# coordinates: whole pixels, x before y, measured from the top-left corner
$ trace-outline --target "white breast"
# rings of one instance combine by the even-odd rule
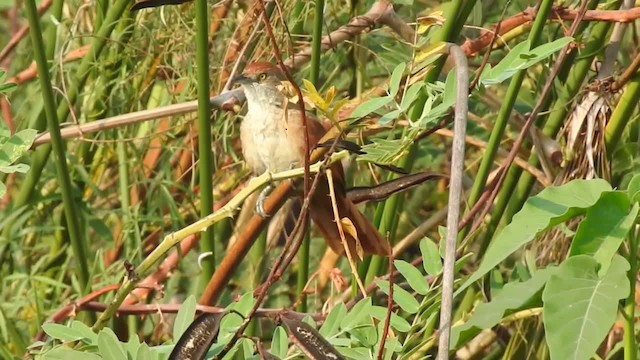
[[[266,171],[275,172],[287,170],[296,165],[298,161],[296,149],[292,149],[287,138],[287,133],[282,124],[283,111],[279,107],[271,106],[269,111],[264,111],[262,108],[256,109],[250,106],[246,115],[242,122],[240,129],[240,133],[244,157],[247,164],[255,174],[260,174]]]

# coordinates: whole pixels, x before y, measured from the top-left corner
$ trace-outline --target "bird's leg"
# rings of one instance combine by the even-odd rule
[[[264,208],[264,202],[269,194],[271,193],[274,188],[274,185],[270,183],[264,188],[263,189],[258,196],[256,203],[255,210],[258,215],[264,219],[265,218],[269,217],[269,214],[267,214]]]

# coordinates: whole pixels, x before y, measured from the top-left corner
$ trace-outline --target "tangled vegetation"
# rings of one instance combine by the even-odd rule
[[[159,0],[125,1],[26,0],[0,3],[0,250],[0,358],[61,359],[232,359],[423,359],[431,357],[465,359],[637,359],[636,318],[640,195],[638,113],[640,96],[639,9],[633,1],[582,1],[574,3],[454,0],[443,3],[424,0],[308,1]],[[275,62],[297,81],[289,95],[334,126],[302,168],[253,177],[243,164],[239,133],[244,97],[229,81],[253,60]],[[313,190],[313,181],[332,162],[342,162],[348,184],[347,195],[392,244],[393,256],[337,256],[303,215],[288,219],[286,210],[266,219],[254,213],[257,194],[270,182],[277,186],[263,204],[268,213],[295,205],[284,200]],[[453,124],[462,103],[468,106],[462,178],[451,168],[455,152]],[[457,241],[453,283],[449,284],[445,247],[447,237]],[[461,63],[446,55],[458,50],[467,57],[469,77],[458,79]],[[457,180],[464,184],[460,204],[448,197]],[[459,236],[447,235],[446,218],[458,223]],[[349,218],[335,221],[350,232]],[[443,290],[453,287],[452,305]],[[459,89],[467,80],[469,95]],[[309,210],[303,201],[298,213]]]

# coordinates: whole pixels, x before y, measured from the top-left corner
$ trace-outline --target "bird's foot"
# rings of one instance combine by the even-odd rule
[[[256,203],[255,210],[258,215],[264,219],[269,217],[269,214],[267,214],[264,208],[264,202],[268,196],[274,188],[273,184],[269,184],[262,190],[258,196]]]

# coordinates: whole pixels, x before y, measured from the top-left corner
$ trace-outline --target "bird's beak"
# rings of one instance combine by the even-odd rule
[[[253,82],[253,80],[243,75],[238,75],[232,79],[231,86],[234,87],[244,84],[249,84]]]

